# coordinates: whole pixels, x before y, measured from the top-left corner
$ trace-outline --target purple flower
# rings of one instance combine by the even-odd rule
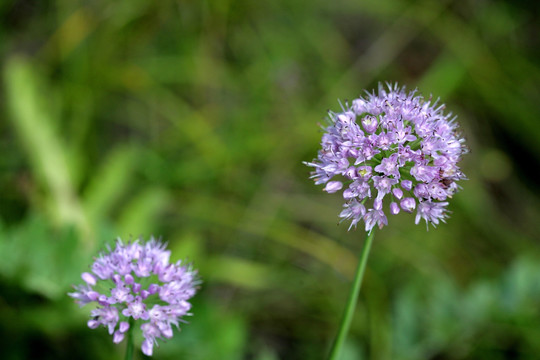
[[[387,224],[386,209],[394,216],[402,209],[406,212],[416,211],[415,224],[422,219],[434,225],[447,218],[447,201],[459,188],[457,182],[466,178],[457,164],[468,150],[458,132],[458,126],[451,114],[443,114],[444,105],[422,97],[414,91],[406,92],[405,87],[389,84],[385,87],[380,83],[378,93],[369,93],[361,98],[353,100],[350,107],[347,103],[342,113],[329,113],[331,123],[325,129],[317,159],[304,163],[313,168],[312,177],[317,185],[325,184],[325,191],[332,193],[343,190],[344,208],[339,217],[351,221],[351,228],[363,219],[366,231],[370,232],[374,226],[382,227]]]
[[[190,314],[191,304],[187,301],[195,295],[199,282],[196,271],[189,265],[183,265],[181,261],[169,263],[170,251],[166,250],[166,244],[152,238],[147,242],[141,245],[138,240],[126,244],[119,238],[114,249],[107,245],[107,252],[101,252],[92,265],[92,272],[84,272],[81,276],[85,283],[73,287],[76,291],[68,294],[81,306],[93,302],[97,307],[91,311],[91,317],[87,326],[93,329],[103,325],[113,337],[113,342],[118,343],[123,340],[127,331],[138,321],[142,323],[140,326],[144,339],[141,347],[144,354],[150,356],[153,352],[153,347],[157,342],[157,338],[171,338],[173,334],[172,325],[177,327],[181,318]]]

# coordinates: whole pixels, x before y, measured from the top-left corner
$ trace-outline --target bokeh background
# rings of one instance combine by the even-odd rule
[[[471,151],[462,164],[469,179],[451,203],[452,217],[436,229],[414,224],[414,214],[391,217],[389,226],[377,232],[357,310],[342,359],[538,359],[540,351],[540,194],[538,184],[540,161],[540,3],[535,1],[469,0],[257,1],[149,0],[5,0],[0,2],[0,344],[2,359],[117,359],[123,357],[124,346],[114,346],[105,329],[87,329],[88,309],[80,309],[66,295],[97,253],[119,236],[125,239],[158,236],[169,242],[173,258],[192,261],[205,282],[193,302],[193,315],[179,333],[155,350],[154,359],[231,360],[324,359],[335,333],[364,236],[362,229],[347,232],[348,224],[338,224],[342,203],[339,194],[327,195],[308,178],[310,169],[301,163],[315,158],[327,109],[340,110],[339,101],[351,100],[382,81],[395,81],[442,99],[458,119]]]

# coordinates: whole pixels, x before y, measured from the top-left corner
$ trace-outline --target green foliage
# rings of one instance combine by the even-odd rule
[[[0,48],[2,76],[0,95],[0,260],[0,343],[2,358],[107,359],[120,358],[123,346],[114,346],[105,329],[87,329],[88,309],[79,309],[66,295],[99,250],[119,236],[126,239],[156,235],[169,242],[174,258],[193,261],[204,281],[190,317],[180,333],[154,351],[156,359],[324,359],[337,327],[363,237],[362,230],[347,232],[347,225],[336,226],[342,201],[314,186],[301,162],[314,158],[320,139],[317,123],[322,122],[327,109],[339,109],[338,99],[345,101],[383,81],[396,81],[440,97],[457,116],[472,152],[463,162],[469,179],[451,203],[453,213],[447,224],[429,230],[413,224],[414,217],[403,214],[390,218],[390,226],[377,234],[358,308],[342,359],[534,359],[540,348],[539,197],[536,169],[540,166],[540,59],[534,3],[494,1],[272,1],[38,1],[11,0],[0,3]]]

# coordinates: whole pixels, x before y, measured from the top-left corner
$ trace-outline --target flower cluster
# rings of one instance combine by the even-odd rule
[[[119,238],[113,251],[108,245],[107,252],[100,253],[92,265],[91,273],[87,272],[81,274],[85,284],[74,286],[76,292],[69,293],[81,307],[92,302],[97,306],[91,311],[91,318],[88,322],[88,326],[93,329],[103,325],[113,337],[113,343],[120,343],[124,338],[126,333],[139,319],[142,323],[140,326],[144,340],[141,347],[144,354],[151,356],[157,338],[171,338],[173,335],[172,324],[177,328],[182,316],[187,315],[192,305],[187,301],[195,294],[198,281],[196,272],[189,266],[182,265],[181,261],[169,263],[170,251],[165,250],[166,245],[153,238],[142,245],[138,241],[124,243]]]
[[[457,164],[467,149],[457,130],[457,125],[451,115],[443,113],[445,106],[423,98],[414,91],[406,92],[404,87],[388,84],[386,88],[380,84],[378,94],[370,93],[347,104],[341,113],[329,113],[331,124],[325,129],[317,159],[304,164],[315,168],[312,174],[316,184],[326,184],[324,190],[331,194],[344,188],[343,196],[346,201],[339,217],[352,220],[350,228],[363,220],[369,233],[376,224],[380,228],[387,224],[386,209],[394,216],[402,210],[410,213],[416,209],[416,225],[422,219],[435,225],[447,217],[447,201],[459,188],[456,182],[466,178]]]

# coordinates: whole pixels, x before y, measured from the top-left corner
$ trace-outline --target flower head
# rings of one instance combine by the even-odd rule
[[[172,338],[172,325],[177,327],[182,317],[189,314],[191,306],[188,300],[194,296],[198,285],[197,272],[188,265],[183,265],[181,261],[169,263],[170,251],[165,250],[166,244],[153,238],[142,245],[138,240],[125,243],[119,238],[114,249],[107,245],[107,252],[100,253],[91,266],[92,271],[83,273],[81,277],[86,284],[74,286],[76,291],[68,294],[82,306],[91,303],[97,305],[91,312],[91,318],[88,322],[88,326],[93,329],[103,325],[113,337],[113,342],[118,343],[124,339],[124,335],[136,321],[143,322],[140,326],[144,340],[142,346],[143,353],[150,356],[153,352],[153,347],[157,342],[156,338]]]
[[[372,93],[352,101],[352,106],[347,104],[341,113],[329,112],[331,123],[325,129],[317,159],[304,163],[314,168],[311,176],[317,184],[325,184],[325,191],[332,193],[343,190],[344,208],[339,217],[352,220],[350,228],[362,220],[368,233],[376,224],[380,228],[387,224],[386,207],[393,216],[401,211],[410,212],[417,210],[415,224],[422,220],[436,225],[447,217],[448,200],[459,188],[456,182],[466,178],[457,165],[467,150],[463,138],[459,135],[455,118],[442,112],[446,106],[430,99],[425,99],[414,91],[406,92],[405,87],[389,84],[385,87],[380,83],[378,94]]]

